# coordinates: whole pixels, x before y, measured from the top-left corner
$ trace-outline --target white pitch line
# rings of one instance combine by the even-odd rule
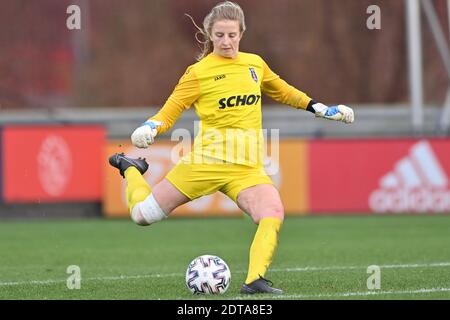
[[[81,277],[81,281],[104,281],[127,280],[131,279],[152,278],[158,278],[169,277],[182,276],[182,274],[176,273],[172,273],[170,274],[160,274],[138,275],[125,275],[115,276],[97,277],[93,277],[85,278]],[[68,279],[61,280],[63,279],[49,279],[47,280],[40,280],[20,281],[0,282],[0,286],[6,286],[29,285],[34,285],[32,284],[42,285],[60,283],[65,283]]]
[[[292,268],[276,269],[270,269],[270,271],[275,272],[296,272],[317,271],[343,270],[367,269],[368,266],[339,266],[321,267],[317,267],[313,266],[309,267],[305,267]],[[440,263],[420,264],[400,264],[394,265],[396,264],[384,265],[377,265],[381,268],[389,269],[406,268],[417,268],[440,267],[450,267],[450,262],[438,262]]]
[[[14,281],[4,282],[0,282],[0,286],[7,286],[26,285],[35,285],[33,284],[40,285],[44,285],[48,284],[61,283],[67,281],[65,280],[59,280],[50,279],[46,280],[40,280],[20,281]]]
[[[178,273],[170,273],[166,274],[155,274],[133,275],[108,276],[104,277],[95,277],[81,278],[82,281],[110,281],[123,280],[147,278],[155,278],[178,277],[184,276],[184,274]],[[345,270],[366,269],[368,266],[331,266],[327,267],[307,266],[307,267],[272,269],[269,272],[297,272],[320,271]],[[43,285],[59,283],[65,283],[67,279],[50,279],[46,280],[15,281],[0,282],[0,287],[5,286],[32,285]],[[442,267],[450,267],[450,262],[437,262],[439,263],[419,264],[401,264],[379,265],[380,268],[394,269],[397,268],[419,268]],[[246,270],[239,270],[234,273],[246,273]]]
[[[362,297],[366,296],[389,295],[412,294],[434,293],[437,292],[450,292],[450,288],[424,288],[415,290],[391,291],[377,291],[355,292],[348,292],[325,294],[314,294],[310,295],[306,294],[279,295],[273,296],[266,296],[263,298],[272,299],[317,299],[326,298],[349,297]],[[245,299],[246,301],[250,297],[237,297],[234,299],[238,300]]]

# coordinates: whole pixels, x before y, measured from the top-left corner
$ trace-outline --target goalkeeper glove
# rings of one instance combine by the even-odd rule
[[[344,105],[340,105],[328,107],[321,103],[317,103],[311,106],[315,111],[316,117],[322,117],[330,120],[341,121],[348,124],[354,122],[354,114],[353,110],[349,107]]]
[[[157,134],[157,128],[163,124],[162,122],[153,120],[149,120],[145,122],[132,133],[131,138],[133,145],[139,148],[146,148],[150,145],[154,143],[154,139]]]

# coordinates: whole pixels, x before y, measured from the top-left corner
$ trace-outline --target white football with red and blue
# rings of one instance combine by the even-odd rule
[[[189,290],[194,294],[203,294],[207,295],[212,294],[222,294],[226,292],[231,282],[231,273],[229,268],[225,261],[219,257],[214,255],[203,255],[194,259],[189,265],[186,272],[186,284]]]

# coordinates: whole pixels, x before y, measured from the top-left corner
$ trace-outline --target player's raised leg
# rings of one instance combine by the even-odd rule
[[[249,267],[247,277],[241,289],[241,293],[248,294],[261,293],[282,294],[282,290],[278,289],[272,287],[272,283],[264,277],[273,259],[278,243],[278,236],[284,217],[284,210],[278,190],[272,184],[260,184],[243,190],[238,194],[237,201],[238,206],[252,217],[253,221],[258,225],[250,250],[249,261]]]
[[[146,226],[164,219],[178,206],[189,201],[187,197],[179,191],[169,182],[165,179],[160,182],[154,187],[152,191],[149,185],[142,175],[147,171],[148,165],[144,158],[135,159],[127,157],[123,154],[115,154],[109,158],[110,164],[118,169],[127,182],[126,194],[127,204],[132,220],[139,225]]]

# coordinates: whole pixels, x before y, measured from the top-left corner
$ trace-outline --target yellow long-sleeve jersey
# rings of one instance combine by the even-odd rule
[[[261,166],[264,161],[261,157],[264,144],[262,130],[261,97],[262,92],[281,103],[300,109],[306,109],[311,100],[306,94],[289,85],[270,69],[263,59],[258,55],[240,52],[235,59],[224,58],[212,53],[193,65],[189,66],[172,93],[160,111],[150,119],[163,122],[162,126],[158,128],[158,133],[163,133],[172,127],[183,111],[193,106],[200,120],[200,129],[195,139],[193,151],[184,161],[194,161],[194,163],[236,163],[251,166]]]

